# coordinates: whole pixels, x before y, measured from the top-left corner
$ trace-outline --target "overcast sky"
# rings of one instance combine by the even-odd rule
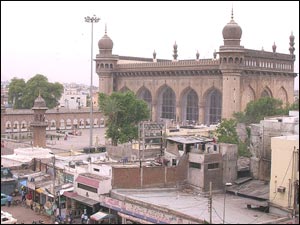
[[[299,2],[274,1],[268,2],[255,1],[249,2],[230,1],[226,2],[159,2],[85,2],[9,2],[1,1],[1,81],[9,80],[15,77],[27,80],[37,74],[43,74],[52,82],[61,82],[90,84],[91,24],[84,21],[84,17],[95,15],[101,18],[94,26],[93,56],[98,53],[98,42],[104,34],[106,23],[107,25],[107,34],[114,41],[113,54],[126,56],[151,57],[154,50],[157,54],[157,58],[172,59],[174,41],[178,46],[178,59],[193,59],[198,49],[201,58],[212,58],[213,52],[223,45],[222,29],[230,20],[232,5],[234,12],[234,19],[241,27],[243,32],[240,44],[247,48],[259,50],[272,51],[273,41],[277,46],[277,52],[289,54],[289,37],[292,31],[295,37],[295,72],[299,74]],[[98,76],[93,69],[93,84],[98,87]],[[299,90],[299,80],[298,77],[295,81],[295,88]]]

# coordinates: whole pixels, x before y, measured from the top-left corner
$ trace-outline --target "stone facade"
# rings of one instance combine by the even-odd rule
[[[290,35],[290,54],[276,53],[276,45],[271,52],[248,49],[240,45],[242,30],[234,20],[232,15],[231,21],[223,28],[224,45],[219,48],[212,59],[200,59],[198,54],[195,60],[178,60],[178,46],[175,42],[173,60],[156,59],[156,52],[153,53],[153,58],[144,58],[112,55],[113,43],[106,33],[98,42],[99,52],[96,56],[96,71],[99,76],[99,92],[109,94],[115,91],[122,91],[131,90],[140,98],[147,102],[151,112],[151,120],[156,121],[168,119],[183,124],[194,122],[201,124],[212,124],[217,123],[223,118],[231,118],[233,113],[244,109],[249,101],[257,99],[263,96],[269,96],[281,99],[285,104],[293,102],[294,76],[295,78],[294,65],[295,58],[294,51],[294,36]]]
[[[88,108],[74,109],[71,110],[62,108],[58,108],[54,109],[50,109],[45,112],[45,123],[47,124],[46,131],[56,130],[59,129],[64,130],[81,129],[85,129],[89,128],[90,120],[90,111]],[[32,131],[30,127],[34,119],[34,114],[32,110],[28,109],[23,109],[17,110],[1,108],[1,134],[11,134],[15,133]],[[93,112],[94,127],[99,127],[104,125],[104,119],[102,115],[98,110],[94,109]]]

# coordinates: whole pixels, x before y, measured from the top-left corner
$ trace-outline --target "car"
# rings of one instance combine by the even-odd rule
[[[1,193],[1,206],[4,205],[6,205],[7,201],[8,195],[7,195],[3,193]]]
[[[17,224],[17,219],[13,217],[10,213],[6,212],[5,212],[1,210],[1,224]]]

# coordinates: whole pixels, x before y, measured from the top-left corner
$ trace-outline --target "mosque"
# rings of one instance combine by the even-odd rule
[[[232,11],[231,19],[224,27],[222,33],[224,42],[217,52],[215,51],[212,59],[200,59],[197,51],[195,59],[178,60],[178,46],[175,42],[173,49],[173,60],[157,59],[155,51],[152,58],[124,56],[112,54],[113,42],[105,30],[105,35],[98,41],[99,52],[94,59],[96,63],[96,71],[99,77],[99,92],[109,94],[116,91],[124,92],[128,90],[132,91],[140,98],[147,102],[151,113],[152,121],[170,120],[180,124],[195,123],[208,125],[217,123],[223,118],[231,118],[234,112],[242,111],[250,101],[266,96],[282,99],[283,104],[293,103],[294,79],[296,75],[294,68],[295,57],[294,52],[294,34],[290,35],[289,54],[277,53],[275,42],[272,47],[272,52],[261,50],[248,49],[240,45],[242,34],[242,28],[235,22]]]

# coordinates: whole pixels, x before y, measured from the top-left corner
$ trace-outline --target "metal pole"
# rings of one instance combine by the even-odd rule
[[[224,199],[223,212],[223,224],[225,224],[225,209],[226,195],[226,186],[225,184],[225,188]]]
[[[92,92],[93,78],[93,46],[93,20],[91,23],[91,76],[90,93],[90,141],[89,145],[90,149],[89,151],[90,151],[92,146],[93,128],[93,96]]]
[[[210,182],[209,185],[210,185],[209,200],[209,205],[210,219],[210,224],[212,224],[212,182]]]
[[[92,96],[93,76],[93,23],[95,23],[99,22],[100,18],[97,18],[94,14],[93,17],[85,17],[85,22],[90,22],[91,24],[91,76],[90,93],[90,135],[89,150],[89,152],[93,144],[92,142],[93,138],[93,100]]]
[[[54,195],[53,206],[55,204],[56,198],[55,183],[56,176],[55,173],[55,156],[52,152],[53,156],[53,197]],[[55,219],[55,214],[54,217]],[[54,212],[53,213],[54,215]]]

